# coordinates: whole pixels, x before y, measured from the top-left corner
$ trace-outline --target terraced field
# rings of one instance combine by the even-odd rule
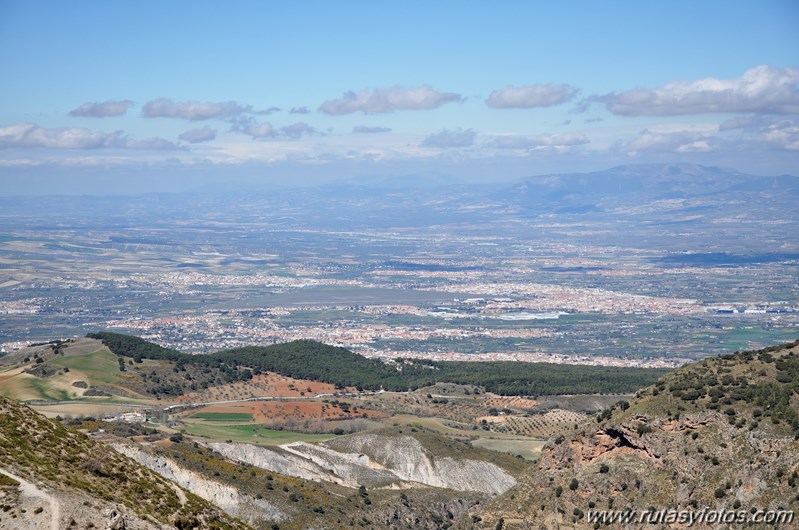
[[[545,413],[528,416],[519,416],[507,415],[478,418],[491,424],[491,430],[497,432],[503,432],[534,437],[546,438],[571,427],[585,420],[589,416],[578,412],[556,409]]]

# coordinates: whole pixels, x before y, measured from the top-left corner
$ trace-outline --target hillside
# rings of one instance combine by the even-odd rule
[[[226,515],[213,505],[181,489],[154,473],[106,446],[95,442],[83,434],[68,430],[58,423],[47,419],[15,401],[0,397],[0,480],[3,490],[0,528],[106,528],[113,528],[114,521],[124,517],[128,528],[155,529],[166,525],[177,528],[246,529],[246,525]]]
[[[633,392],[645,385],[652,383],[666,371],[655,369],[627,368],[518,362],[482,362],[478,364],[468,362],[404,360],[395,365],[363,357],[343,348],[329,346],[315,341],[303,340],[263,347],[252,346],[222,351],[206,355],[191,355],[161,347],[137,337],[107,332],[89,333],[87,337],[100,340],[114,353],[140,362],[144,359],[174,361],[179,372],[191,366],[202,368],[204,373],[218,373],[217,379],[232,381],[251,378],[253,374],[268,371],[295,378],[319,381],[342,387],[347,386],[373,390],[412,390],[442,382],[481,386],[487,391],[503,395],[547,395]],[[171,387],[171,383],[161,388],[173,394],[181,389]],[[186,378],[178,378],[174,385],[179,385]]]
[[[799,178],[792,176],[767,177],[745,174],[716,167],[693,164],[629,164],[589,173],[553,174],[530,177],[508,188],[493,193],[492,198],[518,208],[529,215],[552,213],[563,215],[581,215],[623,220],[635,219],[664,224],[683,221],[718,218],[730,215],[733,207],[743,201],[764,206],[757,214],[765,217],[778,216],[780,202],[786,197],[796,197],[799,192]]]
[[[65,528],[74,520],[78,528],[113,528],[113,519],[124,516],[128,528],[248,528],[465,528],[641,528],[640,520],[596,522],[597,509],[637,518],[647,510],[694,510],[693,514],[727,510],[742,521],[759,510],[799,510],[799,341],[787,345],[707,359],[667,374],[637,394],[591,416],[549,408],[554,405],[597,410],[594,401],[611,402],[612,396],[553,396],[546,401],[476,392],[478,387],[441,383],[412,393],[377,393],[326,400],[315,397],[326,387],[295,386],[301,380],[261,373],[251,376],[279,401],[200,404],[171,415],[169,423],[134,425],[75,419],[66,423],[91,435],[68,429],[9,399],[0,399],[0,528]],[[77,377],[107,389],[136,383],[137,366],[161,367],[161,376],[178,377],[197,372],[214,381],[233,366],[213,356],[189,356],[121,335],[122,344],[141,345],[154,358],[117,356],[93,339],[39,347],[21,372],[17,359],[4,359],[3,387],[32,388],[29,381],[42,380],[38,388],[52,392],[60,378]],[[285,403],[294,408],[297,426],[323,410],[336,426],[352,420],[356,405],[366,430],[347,435],[300,433],[269,429],[259,414],[273,415]],[[502,425],[540,424],[551,415],[564,416],[551,426],[556,434],[545,444],[528,437],[495,438]],[[509,450],[544,446],[534,463]],[[303,349],[292,343],[287,353],[302,361]],[[105,370],[120,358],[131,371]],[[691,528],[718,528],[714,522],[697,521]],[[244,377],[224,388],[254,382]],[[317,343],[307,351],[324,352],[326,347]],[[209,359],[191,365],[186,358]],[[266,360],[281,357],[267,350]],[[186,371],[174,370],[185,362]],[[238,372],[255,370],[236,366]]]
[[[519,485],[474,514],[482,521],[469,527],[493,528],[502,520],[503,528],[525,528],[523,520],[548,528],[597,528],[601,525],[590,519],[592,510],[634,510],[637,515],[650,508],[729,510],[744,519],[758,510],[799,510],[797,483],[799,476],[799,424],[797,391],[799,387],[799,341],[786,345],[753,352],[738,352],[687,366],[663,377],[658,383],[638,393],[634,399],[620,403],[573,430],[556,437],[545,446],[535,469],[522,478]],[[642,524],[635,522],[610,524],[615,528],[639,528]],[[696,522],[692,528],[718,528],[715,524]]]

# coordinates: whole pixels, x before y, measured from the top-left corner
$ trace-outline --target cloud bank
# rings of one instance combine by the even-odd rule
[[[442,93],[428,86],[422,86],[414,88],[393,87],[386,89],[363,90],[358,92],[349,91],[340,98],[326,101],[319,107],[319,111],[329,115],[343,115],[357,112],[368,113],[388,113],[400,110],[425,110],[434,109],[451,102],[462,101],[462,96],[455,93]]]
[[[766,65],[760,65],[746,71],[741,77],[730,79],[720,79],[709,77],[694,81],[673,81],[654,89],[635,89],[597,97],[593,99],[604,103],[610,112],[623,116],[668,116],[713,113],[737,113],[742,112],[784,114],[799,113],[799,68],[794,67],[778,68]]]
[[[109,148],[155,150],[173,150],[178,149],[177,145],[167,140],[159,138],[153,138],[142,140],[134,140],[120,130],[110,133],[98,132],[83,128],[61,128],[57,129],[43,128],[33,123],[26,123],[0,128],[0,148],[40,148],[63,149],[94,149]]]

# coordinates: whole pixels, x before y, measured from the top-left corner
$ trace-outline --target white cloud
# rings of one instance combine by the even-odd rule
[[[399,110],[425,110],[434,109],[451,102],[462,101],[462,97],[455,93],[442,93],[428,86],[421,86],[414,88],[393,87],[386,89],[363,90],[358,92],[351,91],[344,94],[341,98],[327,101],[320,106],[319,110],[329,115],[343,115],[357,112],[370,113],[387,113]]]
[[[251,112],[251,108],[232,101],[219,103],[201,102],[175,102],[166,98],[159,98],[147,102],[142,109],[143,116],[147,118],[175,118],[196,121],[212,119],[224,119],[234,117],[246,112]]]
[[[799,113],[799,68],[793,67],[779,68],[761,65],[746,71],[741,77],[730,79],[705,78],[695,81],[672,81],[657,89],[635,89],[593,98],[605,104],[611,113],[627,116],[668,116],[693,114],[745,112],[783,114]]]
[[[790,151],[799,151],[799,122],[792,120],[788,120],[775,123],[770,125],[763,130],[761,138],[764,142],[773,147]]]
[[[286,126],[280,128],[280,132],[284,135],[294,139],[299,138],[304,135],[313,134],[317,132],[314,128],[303,122],[299,122]]]
[[[191,143],[198,143],[215,140],[217,131],[207,127],[202,128],[192,129],[180,134],[178,139]]]
[[[69,112],[69,115],[75,117],[93,117],[98,118],[120,116],[125,114],[129,108],[135,104],[131,101],[127,100],[121,100],[119,101],[108,101],[100,103],[87,102]]]
[[[588,138],[582,133],[563,133],[561,134],[544,134],[533,136],[497,136],[492,139],[488,146],[503,149],[519,149],[554,148],[573,147],[590,143]]]
[[[376,126],[356,126],[352,129],[354,133],[380,133],[389,132],[393,129],[384,127]]]
[[[791,119],[776,119],[772,116],[748,116],[731,119],[723,122],[719,125],[719,132],[739,131],[742,136],[750,141],[763,143],[772,148],[783,149],[791,151],[799,150],[799,120]]]
[[[306,106],[302,106],[304,107],[294,107],[290,109],[289,113],[292,114],[307,114],[311,112]]]
[[[686,130],[661,132],[646,129],[637,134],[639,135],[623,147],[629,156],[637,156],[643,153],[686,153],[707,152],[719,150],[721,146],[721,139],[706,133]]]
[[[179,147],[174,143],[165,139],[154,137],[142,140],[135,140],[126,138],[122,147],[129,149],[152,150],[165,151],[179,149]]]
[[[494,108],[523,108],[546,107],[567,102],[575,97],[579,91],[575,88],[566,84],[555,85],[547,84],[534,84],[518,87],[511,86],[493,91],[486,101],[487,105]]]
[[[134,140],[120,130],[110,133],[98,132],[83,128],[67,128],[53,129],[43,128],[31,123],[8,126],[0,129],[0,148],[40,148],[63,149],[91,149],[110,148],[133,149],[162,150],[173,150],[179,147],[172,142],[158,138],[153,138],[142,140]]]
[[[254,119],[250,117],[240,117],[231,120],[231,131],[245,134],[250,136],[254,139],[259,139],[285,137],[296,139],[305,135],[316,134],[319,132],[309,125],[303,122],[299,122],[279,128],[275,128],[270,122],[258,122]]]
[[[231,131],[245,134],[250,136],[254,139],[275,137],[277,133],[271,123],[267,122],[262,122],[260,123],[250,117],[240,117],[231,121]]]
[[[422,147],[445,148],[457,148],[468,147],[473,145],[476,135],[475,131],[470,129],[466,130],[456,129],[458,130],[445,130],[432,134],[425,138],[420,145]]]

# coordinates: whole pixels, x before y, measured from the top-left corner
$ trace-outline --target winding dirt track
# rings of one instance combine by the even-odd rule
[[[60,503],[54,496],[44,491],[30,482],[0,467],[0,472],[19,482],[21,491],[23,495],[42,499],[48,502],[50,506],[51,524],[51,530],[61,530],[60,519]]]

